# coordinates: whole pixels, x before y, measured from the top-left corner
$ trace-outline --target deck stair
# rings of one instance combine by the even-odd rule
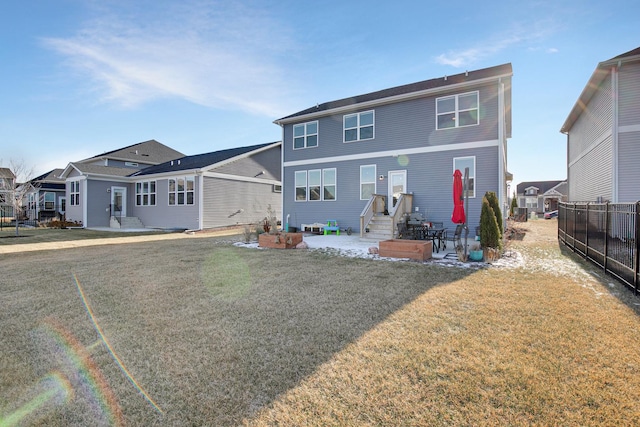
[[[378,241],[392,239],[394,238],[394,232],[393,217],[386,215],[374,215],[371,219],[367,227],[368,231],[364,233],[363,238],[367,240]]]

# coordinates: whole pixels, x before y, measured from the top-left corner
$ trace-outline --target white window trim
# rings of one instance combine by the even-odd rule
[[[70,181],[70,188],[69,192],[70,196],[70,206],[80,206],[80,182],[81,181],[78,180],[74,181]],[[75,204],[74,202],[73,204],[74,200],[75,198]]]
[[[324,169],[298,170],[294,172],[294,202],[333,202],[338,199],[337,192],[337,168],[326,168]],[[316,200],[311,200],[310,196],[309,172],[320,172],[320,198]],[[330,185],[335,186],[335,199],[326,200],[324,197],[325,182],[324,177],[326,171],[334,171],[335,183]],[[303,200],[297,200],[297,188],[305,188],[305,192],[306,198]],[[303,172],[305,176],[305,186],[298,185],[296,178],[297,174],[302,174]]]
[[[480,100],[479,91],[473,91],[469,92],[463,93],[458,94],[445,96],[436,98],[435,103],[435,108],[436,112],[435,119],[435,124],[436,130],[442,130],[455,129],[463,127],[478,126],[480,123]],[[459,113],[465,111],[471,111],[475,109],[471,109],[459,110],[459,97],[467,95],[475,93],[477,100],[477,106],[478,116],[477,123],[467,125],[459,126]],[[441,128],[437,125],[439,124],[438,117],[445,114],[451,114],[451,111],[440,113],[438,111],[438,101],[447,98],[455,98],[454,117],[455,126],[451,127],[445,127]]]
[[[156,180],[147,180],[145,181],[140,181],[136,182],[134,186],[135,192],[135,206],[157,206],[157,190],[158,188]],[[154,203],[148,203],[146,204],[142,203],[138,203],[138,195],[142,196],[147,195],[150,202],[151,195],[155,195],[154,199]],[[142,191],[144,184],[147,183],[149,191],[146,194],[144,191],[138,192],[138,185],[139,183]],[[155,191],[151,191],[151,183],[155,183],[154,184]]]
[[[343,116],[343,143],[351,143],[361,141],[366,141],[370,140],[375,139],[375,110],[369,110],[360,112],[357,113],[347,114]],[[371,112],[373,116],[373,121],[371,125],[368,125],[362,126],[360,118],[362,114],[366,114]],[[369,127],[370,126],[373,128],[372,131],[372,138],[360,139],[360,131],[362,127]],[[345,137],[345,132],[349,129],[356,129],[357,133],[357,137],[355,140],[351,140],[347,141]],[[357,116],[357,123],[356,127],[351,127],[347,128],[346,123],[347,117]]]
[[[360,200],[370,200],[367,198],[362,198],[362,185],[365,184],[369,184],[373,183],[374,185],[374,189],[373,193],[374,195],[377,191],[377,178],[376,180],[377,172],[377,165],[375,164],[371,164],[367,165],[361,165],[360,168],[359,181],[360,179],[359,192],[359,196]],[[362,180],[362,170],[363,168],[367,168],[369,167],[373,167],[374,169],[373,178],[373,182],[365,181]]]
[[[311,121],[309,122],[301,123],[293,125],[292,130],[292,146],[293,150],[300,150],[313,148],[317,148],[319,145],[319,121]],[[299,126],[303,126],[304,130],[303,139],[304,143],[303,147],[295,147],[295,140],[296,139],[295,132],[295,128]],[[314,135],[316,136],[316,146],[307,146],[307,138]],[[307,133],[307,125],[315,123],[316,127],[316,133]]]
[[[322,200],[325,201],[330,202],[334,202],[338,200],[338,196],[337,191],[338,186],[337,181],[338,181],[337,174],[337,169],[335,168],[325,168],[327,169],[322,169],[322,184],[321,188],[322,196]],[[325,173],[328,171],[333,171],[334,175],[334,184],[328,184],[335,187],[335,197],[336,198],[327,200],[324,198],[325,192],[325,188],[327,185],[325,182]]]
[[[179,177],[168,178],[167,185],[167,192],[168,196],[167,201],[168,206],[172,207],[179,206],[192,206],[196,205],[196,183],[195,176],[181,176]],[[185,179],[185,186],[183,191],[178,191],[178,183],[176,182],[180,179]],[[178,203],[178,196],[180,193],[184,193],[184,203]],[[193,203],[188,203],[188,194],[193,192]],[[187,184],[189,181],[193,181],[193,190],[187,190],[188,186]],[[175,181],[175,190],[173,191],[170,190],[170,181]],[[174,203],[170,203],[170,196],[172,193],[175,194]]]
[[[453,171],[454,173],[456,169],[460,168],[456,168],[456,160],[461,160],[472,159],[473,161],[473,176],[471,176],[471,170],[470,173],[469,179],[473,178],[474,182],[473,191],[473,195],[470,195],[469,198],[475,198],[476,196],[477,181],[476,164],[476,156],[463,156],[461,157],[454,157],[453,160]],[[464,181],[464,169],[459,169],[462,173],[462,177]]]

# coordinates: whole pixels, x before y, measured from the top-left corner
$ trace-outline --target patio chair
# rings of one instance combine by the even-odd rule
[[[432,228],[439,230],[435,236],[439,241],[442,246],[442,249],[446,249],[447,231],[445,227],[443,222],[432,222]]]
[[[397,223],[397,238],[402,239],[411,239],[412,237],[406,222],[405,221],[401,221]]]

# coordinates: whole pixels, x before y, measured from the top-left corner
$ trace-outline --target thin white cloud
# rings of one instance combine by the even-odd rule
[[[448,65],[458,68],[466,67],[487,58],[495,55],[502,51],[515,46],[540,40],[545,38],[553,31],[553,26],[548,23],[537,22],[530,25],[517,25],[512,29],[491,37],[483,41],[474,47],[458,50],[453,50],[439,55],[435,58],[435,62],[444,65]]]
[[[181,2],[173,8],[140,12],[99,10],[101,17],[86,23],[81,31],[71,38],[49,38],[44,40],[46,45],[67,58],[70,65],[84,76],[89,76],[103,101],[116,103],[126,107],[133,107],[157,98],[177,97],[201,105],[217,108],[231,108],[273,117],[281,113],[281,109],[276,103],[277,95],[287,88],[283,71],[278,64],[278,58],[291,45],[280,24],[261,11],[240,6],[211,3]]]

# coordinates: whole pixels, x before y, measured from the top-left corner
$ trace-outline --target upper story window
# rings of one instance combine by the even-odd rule
[[[294,125],[293,130],[294,143],[293,148],[298,149],[309,148],[318,146],[318,123],[319,122],[315,121],[302,124]]]
[[[453,159],[453,171],[458,170],[462,171],[461,172],[464,178],[465,168],[469,168],[469,174],[468,187],[466,190],[466,195],[470,198],[475,198],[475,164],[476,156],[470,156],[468,157],[459,157]]]
[[[538,189],[534,187],[531,187],[526,189],[526,195],[537,195]]]
[[[374,139],[374,111],[368,111],[347,115],[344,116],[344,142],[348,142],[371,139]]]
[[[80,199],[79,201],[80,191],[80,182],[78,181],[71,181],[70,184],[70,205],[75,206],[81,205],[80,204]]]
[[[436,99],[436,122],[437,129],[441,129],[454,128],[475,125],[479,124],[479,91],[449,96]]]
[[[156,181],[143,181],[135,184],[136,196],[136,206],[152,206],[156,205]]]
[[[169,205],[193,205],[195,197],[195,177],[179,177],[181,178],[169,179],[169,187],[168,191],[169,201]]]
[[[44,203],[44,210],[53,210],[55,206],[55,193],[51,192],[45,192],[43,197]]]

